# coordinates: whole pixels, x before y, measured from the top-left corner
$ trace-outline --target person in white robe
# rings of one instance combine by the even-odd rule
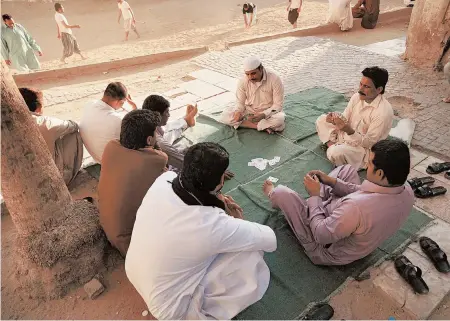
[[[239,82],[236,94],[236,106],[224,110],[221,115],[219,120],[223,123],[232,126],[236,128],[240,127],[257,129],[259,131],[266,131],[270,133],[284,130],[285,126],[285,115],[283,111],[284,93],[284,86],[279,76],[263,67],[259,58],[255,57],[247,57],[244,62],[244,67],[245,77]]]
[[[23,26],[15,22],[12,16],[8,14],[3,14],[2,17],[4,24],[1,29],[1,51],[2,57],[9,66],[20,72],[27,72],[31,70],[36,70],[40,69],[40,64],[36,55],[37,52],[39,56],[43,55],[40,47],[33,38]]]
[[[329,10],[327,19],[327,23],[337,23],[342,31],[347,31],[353,28],[353,17],[352,13],[351,0],[329,0]]]
[[[375,67],[365,68],[362,72],[363,76],[360,82],[359,91],[352,96],[346,108],[342,114],[335,112],[322,115],[317,119],[316,124],[318,135],[321,141],[327,149],[327,156],[330,161],[337,166],[342,165],[349,164],[358,169],[365,169],[367,166],[370,149],[373,145],[379,141],[387,138],[392,127],[394,113],[391,105],[384,96],[386,85],[388,81],[388,73],[386,69]]]
[[[138,210],[125,263],[127,277],[145,301],[151,314],[158,319],[230,319],[249,306],[261,299],[269,286],[270,272],[263,258],[263,253],[275,251],[277,246],[276,237],[272,229],[266,226],[244,220],[242,210],[231,197],[219,193],[224,183],[225,171],[229,164],[229,153],[217,143],[199,143],[189,148],[185,156],[182,170],[179,174],[169,171],[161,175],[149,189]]]

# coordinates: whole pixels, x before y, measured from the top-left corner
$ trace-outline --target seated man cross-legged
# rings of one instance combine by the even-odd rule
[[[285,115],[283,111],[284,93],[284,86],[279,76],[263,67],[261,61],[256,57],[249,57],[244,62],[244,69],[246,76],[239,82],[236,94],[236,106],[225,110],[221,113],[220,121],[225,124],[238,128],[239,127],[256,129],[259,131],[264,131],[271,133],[278,131],[282,131],[285,127]]]
[[[360,82],[358,93],[353,95],[343,113],[333,112],[319,117],[316,122],[316,126],[319,138],[328,147],[327,152],[327,156],[330,161],[337,166],[347,164],[352,165],[355,169],[366,168],[370,149],[374,144],[380,140],[387,138],[391,129],[394,115],[392,107],[388,101],[383,96],[388,79],[388,72],[384,69],[377,67],[369,67],[362,71],[363,76]]]
[[[267,226],[243,220],[242,210],[231,197],[219,193],[224,184],[225,172],[229,164],[229,154],[223,147],[214,143],[199,143],[189,148],[185,156],[183,166],[180,174],[169,171],[161,175],[150,188],[144,198],[137,214],[130,245],[125,262],[126,275],[147,304],[150,313],[158,319],[231,319],[244,309],[261,299],[269,286],[270,272],[263,258],[264,251],[269,252],[275,251],[277,245],[275,233]]]
[[[292,190],[287,187],[280,185],[275,188],[269,180],[264,183],[263,190],[271,201],[273,207],[281,209],[294,233],[308,256],[314,264],[323,265],[345,265],[367,256],[398,230],[408,218],[414,203],[414,193],[406,180],[410,170],[410,156],[408,146],[401,140],[395,138],[380,141],[372,146],[367,171],[367,179],[361,184],[356,170],[349,165],[338,166],[328,175],[320,171],[312,171],[305,176],[304,185],[311,198],[305,200]]]
[[[98,189],[99,201],[100,223],[112,245],[117,248],[124,257],[126,256],[137,211],[148,189],[165,170],[167,162],[167,155],[160,151],[153,148],[156,142],[155,131],[160,121],[160,114],[146,110],[136,110],[126,114],[122,121],[120,136],[120,140],[112,140],[107,144],[102,156],[102,167]]]

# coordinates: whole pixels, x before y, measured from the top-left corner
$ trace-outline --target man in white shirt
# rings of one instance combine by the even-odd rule
[[[120,20],[122,16],[124,20],[125,37],[125,41],[128,41],[128,38],[130,30],[133,30],[136,34],[138,39],[140,36],[136,28],[136,22],[134,14],[130,6],[127,1],[123,0],[117,0],[118,4],[119,12],[118,23],[120,23]]]
[[[289,4],[287,8],[288,14],[288,20],[292,25],[294,29],[297,28],[297,20],[299,16],[300,11],[301,13],[302,0],[289,0]]]
[[[285,127],[285,115],[283,111],[284,93],[284,87],[280,77],[264,68],[259,58],[255,57],[249,57],[244,60],[244,69],[246,76],[239,82],[236,94],[236,107],[229,108],[223,111],[220,117],[220,121],[236,128],[240,127],[256,129],[259,131],[265,131],[270,134],[277,131],[282,131]]]
[[[65,59],[71,56],[75,53],[79,55],[83,60],[87,58],[81,53],[79,48],[78,43],[76,39],[73,34],[72,29],[76,28],[80,28],[80,25],[69,25],[67,20],[65,16],[63,15],[64,11],[64,7],[59,3],[55,3],[54,7],[56,12],[55,15],[55,19],[57,26],[57,35],[58,39],[61,39],[63,46],[63,55],[60,62],[67,63]]]
[[[252,25],[256,24],[257,20],[257,6],[253,3],[249,2],[243,4],[243,14],[245,26],[246,29],[250,28]]]
[[[337,166],[341,165],[350,164],[356,169],[363,169],[367,168],[370,150],[373,145],[379,141],[387,138],[391,129],[394,116],[392,106],[383,96],[388,79],[388,73],[386,69],[375,67],[365,68],[362,72],[363,76],[361,80],[358,93],[354,94],[350,100],[343,114],[333,112],[326,115],[322,115],[317,119],[316,124],[317,129],[320,140],[328,147],[327,152],[327,156],[330,161]]]
[[[263,251],[270,252],[275,251],[277,246],[275,234],[269,227],[243,220],[242,210],[231,197],[219,194],[224,182],[225,172],[229,164],[229,154],[223,147],[214,143],[201,143],[192,146],[186,153],[182,170],[179,175],[170,171],[161,175],[148,190],[137,213],[130,244],[125,261],[125,269],[128,278],[147,304],[150,313],[158,319],[231,319],[244,309],[261,299],[268,287],[270,276],[270,272],[263,258]]]
[[[113,82],[108,85],[105,91],[102,99],[94,101],[85,107],[80,124],[80,132],[85,146],[89,153],[97,162],[101,163],[103,152],[109,141],[120,138],[121,123],[123,118],[129,111],[123,108],[124,103],[128,102],[134,111],[137,105],[132,101],[130,96],[127,91],[126,87],[121,82]]]

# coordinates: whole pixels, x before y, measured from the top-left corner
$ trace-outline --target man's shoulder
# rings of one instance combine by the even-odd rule
[[[269,79],[273,82],[277,82],[282,83],[282,80],[280,76],[273,71],[271,70],[267,70],[266,68],[266,74],[268,79]]]

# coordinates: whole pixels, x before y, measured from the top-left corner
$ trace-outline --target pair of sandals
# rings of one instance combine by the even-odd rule
[[[430,291],[428,286],[422,277],[422,270],[417,266],[413,265],[411,261],[405,256],[401,255],[395,259],[394,264],[395,268],[405,281],[411,285],[415,293],[422,294],[426,294]],[[442,273],[450,273],[450,265],[447,259],[447,255],[439,246],[435,241],[427,237],[420,237],[419,243],[422,250],[433,263],[437,270]]]
[[[447,172],[444,174],[445,178],[450,179],[450,162],[443,162],[441,163],[433,163],[428,166],[426,170],[427,173],[430,174],[438,174],[443,172]]]
[[[416,197],[421,198],[428,198],[436,196],[446,194],[447,190],[444,186],[431,187],[429,186],[435,183],[435,179],[429,175],[425,177],[417,178],[413,178],[407,181],[413,190]]]

